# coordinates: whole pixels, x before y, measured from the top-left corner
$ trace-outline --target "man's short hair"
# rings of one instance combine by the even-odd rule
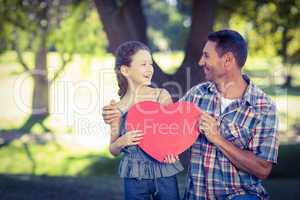
[[[229,52],[233,53],[234,56],[239,67],[242,68],[244,65],[246,61],[247,57],[247,52],[248,52],[247,48],[247,44],[243,37],[237,32],[232,30],[219,30],[221,31],[214,32],[210,34],[209,33],[208,39],[209,41],[216,42],[216,50],[219,56],[223,56],[224,54]]]

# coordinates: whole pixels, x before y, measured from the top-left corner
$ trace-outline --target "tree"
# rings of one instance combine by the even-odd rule
[[[296,40],[299,45],[299,36],[300,28],[299,30],[300,13],[299,9],[300,5],[299,1],[294,0],[278,1],[274,0],[269,3],[275,6],[275,12],[272,18],[267,17],[263,20],[272,20],[272,30],[280,31],[281,33],[280,47],[278,51],[278,55],[282,56],[282,61],[284,65],[290,64],[299,63],[299,54],[300,50],[299,46],[293,49],[289,52],[288,50],[291,43]],[[287,73],[284,84],[282,84],[286,87],[291,87],[292,77],[290,73]]]
[[[295,64],[299,63],[300,59],[299,37],[300,31],[299,25],[300,19],[300,2],[296,0],[284,0],[280,1],[278,0],[264,1],[258,0],[260,1],[251,1],[247,2],[247,5],[236,10],[236,13],[244,17],[248,21],[252,23],[255,31],[258,33],[257,37],[263,41],[262,44],[258,44],[258,48],[263,48],[268,38],[272,37],[272,45],[275,51],[275,55],[281,57],[283,65],[288,66],[292,66]],[[291,87],[292,75],[288,72],[287,72],[283,86],[287,87]]]
[[[173,80],[179,83],[182,87],[186,91],[204,79],[202,68],[199,69],[198,62],[202,53],[202,50],[207,40],[208,34],[213,31],[214,20],[215,20],[217,2],[213,0],[214,1],[200,1],[194,0],[192,6],[192,17],[191,28],[186,45],[185,50],[185,56],[183,61],[178,71],[174,75]]]
[[[191,27],[185,49],[185,57],[178,71],[174,75],[169,75],[163,72],[155,62],[153,82],[155,86],[167,88],[170,92],[174,100],[176,100],[181,96],[189,89],[196,84],[203,80],[203,72],[199,71],[197,63],[201,55],[202,49],[207,39],[207,35],[211,32],[213,27],[216,7],[216,0],[211,1],[207,0],[200,1],[195,0],[191,1],[187,1],[192,7]],[[147,34],[147,21],[144,14],[141,0],[120,1],[116,0],[109,1],[105,0],[94,0],[95,5],[99,14],[100,20],[101,20],[109,42],[109,50],[114,53],[117,47],[122,43],[129,40],[137,40],[149,45]]]
[[[32,109],[32,114],[24,123],[20,130],[23,132],[29,132],[33,126],[38,122],[45,130],[49,130],[44,126],[43,122],[49,114],[49,88],[51,85],[59,76],[71,60],[76,47],[76,29],[78,29],[83,21],[84,21],[89,4],[83,3],[79,1],[63,0],[48,1],[46,0],[15,0],[11,1],[5,0],[1,0],[1,11],[0,9],[1,18],[0,22],[10,27],[10,31],[13,36],[10,41],[17,53],[17,57],[19,62],[23,68],[23,71],[30,74],[33,79],[34,84],[33,88]],[[60,56],[60,65],[57,71],[50,77],[48,70],[47,58],[48,50],[50,46],[49,41],[51,37],[57,42],[55,47]],[[65,42],[61,37],[66,37],[66,35],[61,33],[63,22],[72,15],[75,18],[72,32],[67,36],[71,38],[70,44],[65,44]],[[29,50],[34,51],[34,65],[30,66],[24,58],[24,51]],[[62,45],[59,45],[59,39]]]

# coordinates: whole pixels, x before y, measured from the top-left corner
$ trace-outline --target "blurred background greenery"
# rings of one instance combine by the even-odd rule
[[[151,47],[155,64],[155,75],[152,82],[157,86],[167,88],[176,100],[183,95],[164,82],[175,81],[186,91],[192,86],[203,81],[203,74],[197,64],[208,33],[212,31],[227,28],[237,30],[246,38],[249,48],[249,55],[244,72],[250,75],[253,81],[272,97],[278,108],[280,119],[279,131],[281,146],[279,154],[279,163],[274,167],[269,180],[265,183],[273,199],[297,199],[300,193],[297,189],[300,185],[300,116],[300,65],[300,0],[247,1],[227,0],[114,0],[110,1],[100,0],[89,1],[77,0],[0,0],[0,112],[0,199],[76,199],[121,199],[121,181],[117,176],[118,158],[114,158],[108,153],[109,129],[104,123],[101,117],[101,108],[112,99],[118,99],[116,81],[113,70],[114,64],[113,53],[118,45],[127,40],[140,40]],[[185,172],[178,178],[182,193],[185,182]],[[187,79],[185,72],[189,72],[193,75]]]

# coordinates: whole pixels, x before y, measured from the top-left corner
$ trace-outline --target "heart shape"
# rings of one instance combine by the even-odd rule
[[[181,102],[174,103],[163,106],[157,102],[151,101],[143,101],[132,106],[129,110],[127,116],[126,125],[127,131],[138,130],[143,130],[144,135],[139,145],[147,154],[159,161],[162,162],[167,155],[178,155],[190,147],[196,140],[199,134],[198,127],[198,123],[201,111],[194,103],[181,101]]]

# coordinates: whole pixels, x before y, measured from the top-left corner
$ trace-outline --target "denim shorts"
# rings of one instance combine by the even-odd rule
[[[174,175],[175,176],[157,178],[155,179],[146,179],[128,178],[124,178],[124,199],[127,200],[151,200],[149,199],[158,200],[178,200],[180,199],[176,176]]]

